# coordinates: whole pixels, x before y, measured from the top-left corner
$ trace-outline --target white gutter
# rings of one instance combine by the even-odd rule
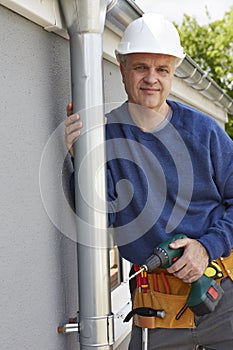
[[[213,79],[212,79],[197,65],[193,59],[187,55],[182,63],[176,70],[175,75],[179,78],[183,80],[190,86],[212,101],[217,105],[223,108],[229,114],[233,115],[233,100],[215,83]]]
[[[128,24],[135,19],[143,15],[143,11],[136,4],[133,0],[108,0],[108,6],[106,20],[106,26],[114,32],[120,36],[122,36],[123,33]]]

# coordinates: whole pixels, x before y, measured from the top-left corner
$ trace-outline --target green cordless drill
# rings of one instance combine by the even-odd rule
[[[213,278],[207,277],[204,273],[199,279],[191,284],[191,288],[190,292],[188,296],[186,305],[180,311],[178,316],[177,314],[177,319],[179,319],[187,307],[188,307],[193,311],[195,315],[200,316],[204,315],[213,311],[219,302],[224,293],[223,289],[220,286]],[[158,245],[154,250],[152,254],[148,257],[143,265],[142,265],[140,270],[130,277],[130,279],[134,277],[138,274],[143,271],[150,273],[154,272],[158,268],[168,268],[174,263],[182,256],[184,248],[173,249],[168,246],[173,242],[178,239],[182,239],[188,237],[183,234],[176,234],[167,240]],[[219,270],[218,275],[219,277]]]

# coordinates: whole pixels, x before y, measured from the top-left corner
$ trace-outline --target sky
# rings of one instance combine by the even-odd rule
[[[144,12],[157,12],[163,14],[168,20],[176,22],[177,24],[181,24],[184,12],[185,13],[191,16],[195,16],[199,24],[202,25],[208,23],[208,20],[205,13],[205,6],[206,4],[211,17],[211,21],[217,20],[222,18],[225,12],[229,10],[232,5],[233,7],[233,0],[136,0],[135,2],[139,5]]]

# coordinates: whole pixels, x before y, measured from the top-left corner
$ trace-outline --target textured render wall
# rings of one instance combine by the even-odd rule
[[[118,105],[122,104],[122,102],[127,100],[127,96],[125,92],[119,67],[114,64],[110,62],[105,60],[104,63],[104,81],[105,103],[105,109],[106,113],[117,107]]]
[[[0,225],[1,240],[0,245],[0,348],[4,350],[70,350],[78,349],[76,334],[65,337],[57,334],[56,329],[58,325],[63,323],[77,308],[76,293],[76,248],[74,242],[63,235],[53,224],[47,214],[42,203],[39,184],[39,167],[44,146],[52,133],[65,117],[65,105],[70,100],[69,63],[69,49],[67,41],[51,33],[1,6],[0,7],[0,30],[1,34],[0,65],[1,75],[0,100],[1,122],[0,133],[0,156],[1,160],[0,201],[1,216]],[[56,161],[58,152],[66,152],[62,141],[52,151],[54,156],[46,171],[52,182],[56,174]],[[57,217],[62,218],[62,206],[56,201],[56,188],[51,188],[50,199],[56,209]],[[67,177],[70,171],[70,165],[67,161],[65,173]],[[64,184],[68,183],[64,177]]]

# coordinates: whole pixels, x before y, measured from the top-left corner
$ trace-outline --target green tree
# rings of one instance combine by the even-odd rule
[[[209,76],[233,99],[233,6],[226,12],[221,20],[212,21],[206,6],[206,16],[208,17],[209,23],[204,25],[199,25],[195,17],[191,17],[184,13],[182,24],[179,26],[175,24],[180,34],[182,44],[185,48],[188,55],[192,57]],[[228,115],[229,121],[226,126],[226,130],[233,139],[233,116]]]

